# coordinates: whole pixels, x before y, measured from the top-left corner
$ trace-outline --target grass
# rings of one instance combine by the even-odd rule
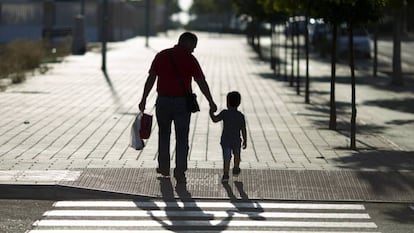
[[[45,41],[17,40],[0,46],[0,78],[11,78],[14,83],[22,82],[25,78],[25,72],[32,71],[38,68],[41,72],[45,72],[48,70],[47,63],[59,61],[60,58],[70,53],[70,40],[64,40],[59,44],[52,46]]]

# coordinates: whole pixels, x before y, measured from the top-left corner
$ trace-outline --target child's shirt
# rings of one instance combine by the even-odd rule
[[[221,111],[218,116],[223,120],[223,129],[221,139],[221,145],[224,146],[240,146],[241,144],[241,129],[246,127],[245,118],[243,114],[237,110],[232,110],[234,109],[228,110],[227,109]]]

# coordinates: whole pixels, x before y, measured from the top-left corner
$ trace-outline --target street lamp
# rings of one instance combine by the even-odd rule
[[[103,0],[103,4],[102,9],[103,9],[102,14],[102,49],[101,47],[102,55],[102,63],[101,70],[106,73],[107,69],[106,68],[106,57],[107,43],[108,25],[108,0]]]
[[[150,12],[150,0],[146,0],[145,17],[145,37],[146,35],[145,46],[148,47],[149,47],[149,28]]]
[[[85,0],[81,0],[81,15],[83,15],[84,17],[85,13]]]

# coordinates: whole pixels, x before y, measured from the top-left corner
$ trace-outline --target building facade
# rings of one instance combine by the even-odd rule
[[[38,40],[45,37],[45,31],[52,31],[55,36],[63,36],[71,33],[75,23],[75,17],[83,14],[85,41],[92,42],[100,41],[102,37],[103,19],[103,0],[0,0],[0,44],[19,39]],[[146,34],[146,12],[148,8],[149,14],[149,29],[152,34],[160,31],[165,28],[164,24],[166,15],[163,5],[150,0],[133,1],[123,0],[108,0],[108,18],[107,23],[108,33],[107,37],[109,41],[116,41]]]

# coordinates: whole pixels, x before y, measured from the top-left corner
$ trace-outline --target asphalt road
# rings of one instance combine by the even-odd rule
[[[319,204],[348,205],[362,205],[366,208],[361,212],[369,214],[369,222],[375,223],[378,227],[374,232],[391,233],[414,233],[414,211],[410,209],[409,204],[393,203],[351,203],[349,202],[343,203],[289,202],[277,201],[277,203],[288,204],[299,204],[297,205],[314,204],[319,205]],[[56,210],[57,207],[52,207],[53,201],[29,200],[0,200],[1,210],[0,233],[23,233],[28,230],[32,229],[31,225],[37,220],[42,219],[42,214],[49,210]],[[297,231],[304,230],[313,230],[305,227],[294,227],[293,229]],[[227,200],[209,200],[209,202],[222,202],[236,204]],[[268,230],[273,228],[257,226],[254,230]],[[104,216],[92,218],[98,221],[104,219],[111,220]],[[256,221],[259,219],[249,218],[243,218],[242,221]],[[236,221],[236,216],[232,216],[235,218],[228,221],[229,227],[231,221]],[[264,210],[261,214],[272,213],[268,210]],[[214,216],[212,220],[220,220],[220,217]],[[99,200],[108,203],[115,200]],[[168,215],[174,212],[170,210],[165,212]],[[333,220],[320,219],[319,221],[324,221],[328,222]],[[94,230],[94,227],[88,227],[89,230]],[[309,221],[309,219],[303,219],[299,221]],[[289,210],[288,212],[294,213],[295,210]],[[101,227],[96,227],[96,229],[104,229]],[[199,209],[205,210],[206,206]],[[146,220],[141,218],[136,221]],[[285,230],[291,230],[288,226]],[[157,201],[163,200],[154,200],[154,204]],[[194,199],[192,203],[197,203]],[[130,200],[124,200],[126,203]],[[346,222],[351,220],[342,220]],[[232,230],[231,227],[226,230]],[[241,230],[239,227],[235,230]],[[102,210],[102,207],[97,208]],[[264,204],[259,201],[258,203]],[[63,208],[68,209],[69,207]],[[85,219],[86,217],[80,218]],[[289,219],[288,221],[293,221]]]
[[[53,201],[39,200],[10,200],[0,199],[0,233],[23,233],[30,228],[32,223],[37,219],[41,218],[42,214],[52,206]]]
[[[411,209],[408,204],[401,204],[379,203],[367,203],[365,205],[369,214],[374,221],[378,226],[378,230],[383,233],[414,233],[414,210]]]

